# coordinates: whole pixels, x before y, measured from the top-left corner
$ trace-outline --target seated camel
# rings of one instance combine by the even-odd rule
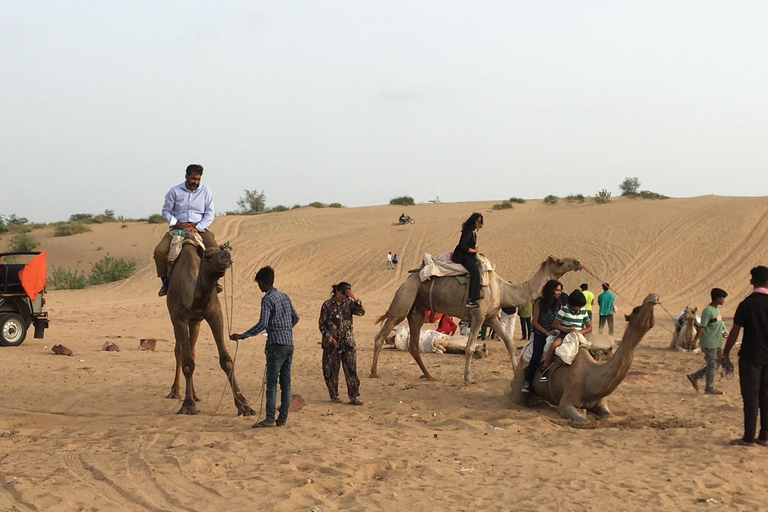
[[[174,330],[176,366],[175,378],[167,398],[179,398],[180,378],[180,370],[184,373],[186,384],[184,400],[178,414],[197,414],[196,402],[200,400],[194,391],[193,376],[195,368],[195,348],[201,321],[206,320],[210,327],[217,345],[220,365],[227,375],[232,391],[238,415],[248,416],[256,414],[241,392],[234,375],[234,363],[225,346],[223,315],[216,288],[218,280],[231,265],[231,257],[228,250],[209,248],[202,253],[202,257],[198,254],[199,246],[192,243],[184,243],[170,271],[166,302]]]
[[[387,312],[378,319],[377,323],[384,323],[374,340],[374,352],[370,377],[378,377],[377,368],[378,358],[384,342],[394,327],[407,317],[411,335],[409,351],[419,366],[424,377],[429,380],[435,380],[424,365],[419,348],[419,334],[425,318],[425,311],[431,310],[470,321],[470,332],[466,343],[464,380],[469,383],[470,363],[478,334],[484,322],[496,331],[504,342],[510,357],[513,371],[517,368],[514,357],[515,342],[506,335],[499,322],[498,315],[502,307],[520,306],[538,297],[544,284],[551,279],[558,279],[567,272],[581,269],[581,263],[575,258],[556,258],[550,255],[540,266],[536,274],[523,284],[517,285],[505,281],[493,270],[489,271],[489,285],[483,288],[483,298],[477,301],[479,308],[465,308],[467,284],[459,282],[454,276],[434,277],[422,282],[418,273],[412,273],[396,292]]]
[[[628,324],[618,348],[610,359],[603,363],[597,363],[586,349],[580,349],[571,365],[560,364],[549,372],[548,382],[539,382],[540,370],[537,369],[533,382],[532,390],[537,396],[550,403],[558,406],[558,412],[563,418],[580,422],[588,421],[586,417],[580,410],[586,410],[601,419],[610,416],[610,411],[607,406],[607,397],[616,389],[626,376],[630,368],[636,348],[645,335],[654,325],[654,306],[660,303],[657,294],[651,294],[644,301],[642,305],[635,308],[631,314],[625,317]],[[524,372],[518,371],[511,384],[512,398],[515,403],[527,406],[531,393],[522,393],[522,385],[524,381]]]
[[[675,332],[669,347],[681,351],[687,351],[698,352],[699,348],[695,346],[693,341],[695,336],[697,319],[696,317],[697,307],[692,308],[687,306],[682,313],[677,319],[675,325]]]

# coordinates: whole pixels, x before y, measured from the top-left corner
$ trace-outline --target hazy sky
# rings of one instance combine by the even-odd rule
[[[159,212],[165,191],[182,180],[187,163],[205,165],[204,183],[213,188],[217,212],[233,210],[244,189],[265,189],[268,205],[307,203],[315,200],[353,205],[385,204],[394,196],[411,195],[419,202],[485,200],[579,193],[591,195],[604,187],[616,194],[623,177],[638,176],[643,188],[673,196],[720,195],[764,195],[768,151],[768,2],[760,1],[429,1],[70,1],[0,0],[0,215],[15,213],[35,221],[65,220],[72,213],[102,213],[106,208],[131,218]]]

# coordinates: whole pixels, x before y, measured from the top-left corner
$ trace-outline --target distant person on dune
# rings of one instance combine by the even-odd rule
[[[599,295],[597,299],[599,307],[599,325],[598,330],[601,335],[607,321],[610,336],[614,336],[614,318],[615,308],[614,304],[615,298],[614,292],[610,291],[610,285],[607,283],[602,283],[603,292]]]
[[[388,269],[392,269],[394,268],[393,261],[393,257],[391,252],[388,252],[387,257],[387,267]]]
[[[187,167],[184,182],[171,188],[166,195],[162,209],[162,215],[168,224],[170,230],[181,230],[187,233],[200,235],[206,248],[217,248],[218,246],[213,233],[208,229],[214,219],[214,210],[213,195],[210,189],[205,185],[201,185],[203,166],[196,164],[192,164]],[[161,287],[158,293],[161,297],[167,294],[168,282],[167,277],[168,263],[167,258],[170,250],[172,237],[167,231],[154,250],[154,259],[156,266],[157,274],[161,279]],[[217,284],[217,290],[220,291],[220,285]]]
[[[730,363],[730,353],[743,328],[744,334],[739,354],[739,375],[744,413],[744,437],[733,440],[731,444],[753,447],[755,443],[768,447],[768,267],[760,265],[751,269],[751,283],[754,287],[753,292],[738,305],[722,356],[723,364]],[[760,418],[760,433],[755,440],[758,411]]]
[[[584,283],[579,286],[586,300],[586,305],[584,306],[584,310],[587,311],[590,321],[593,320],[593,314],[592,307],[594,300],[594,294],[588,288],[588,283]]]

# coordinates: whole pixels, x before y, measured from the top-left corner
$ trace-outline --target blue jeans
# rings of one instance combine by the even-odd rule
[[[697,371],[693,373],[693,376],[696,380],[706,376],[706,390],[712,390],[714,387],[714,383],[717,370],[719,368],[722,355],[722,348],[702,348],[705,358],[705,365]]]
[[[271,421],[275,421],[278,377],[281,391],[281,401],[279,412],[278,420],[283,421],[287,419],[290,402],[291,392],[291,371],[292,359],[294,348],[291,346],[274,344],[266,347],[266,420]]]
[[[533,380],[535,372],[539,365],[544,351],[544,347],[546,343],[547,336],[535,330],[533,334],[533,351],[531,359],[525,371],[525,381],[531,384]]]

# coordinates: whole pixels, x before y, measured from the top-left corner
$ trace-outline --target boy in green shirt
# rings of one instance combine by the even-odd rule
[[[727,294],[724,290],[714,287],[711,291],[711,303],[703,309],[701,316],[701,321],[693,341],[693,347],[698,341],[705,357],[705,365],[697,371],[686,376],[695,390],[699,392],[698,380],[706,376],[705,393],[719,395],[724,393],[714,387],[714,378],[722,358],[723,339],[727,332],[718,307],[723,305]]]

